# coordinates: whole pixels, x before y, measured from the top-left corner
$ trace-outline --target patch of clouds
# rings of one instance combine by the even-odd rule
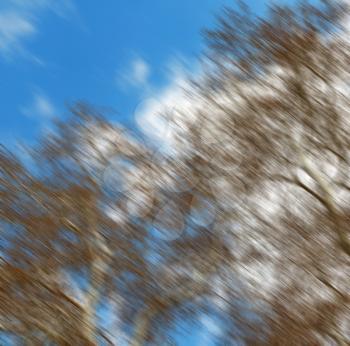
[[[149,82],[149,78],[151,73],[151,69],[148,63],[144,59],[140,57],[136,57],[130,62],[129,66],[124,73],[117,72],[117,82],[120,87],[123,88],[127,87],[148,88]]]
[[[42,64],[42,61],[27,51],[24,44],[30,39],[34,38],[39,31],[39,19],[41,14],[48,11],[52,12],[61,17],[67,18],[76,11],[73,0],[8,0],[1,4],[0,5],[0,56],[6,60],[11,60],[17,55],[21,55],[31,59],[34,62]]]
[[[56,110],[53,104],[49,98],[41,92],[35,92],[33,96],[33,99],[29,106],[21,107],[20,109],[21,113],[28,117],[44,120],[52,119],[56,114]]]
[[[53,12],[57,15],[67,18],[69,15],[73,14],[76,10],[73,0],[9,0],[9,3],[13,6],[21,10],[28,11],[49,10]]]
[[[134,60],[132,64],[131,78],[132,82],[133,82],[138,85],[142,85],[147,84],[150,73],[150,69],[149,65],[145,62],[145,60],[139,58],[135,60]]]
[[[21,50],[22,41],[36,34],[36,29],[32,22],[30,21],[24,16],[14,11],[0,12],[0,53],[1,53],[7,56],[13,52]]]
[[[191,89],[188,78],[191,74],[183,59],[181,60],[174,58],[167,66],[167,71],[169,82],[165,87],[159,89],[155,88],[151,89],[147,97],[142,100],[135,109],[134,116],[135,122],[143,133],[160,148],[168,152],[179,148],[179,143],[175,144],[175,136],[181,133],[181,129],[187,128],[187,125],[196,119],[195,115],[201,103],[194,99],[187,97],[186,92]],[[195,76],[198,72],[192,72]],[[191,70],[195,71],[195,67]]]

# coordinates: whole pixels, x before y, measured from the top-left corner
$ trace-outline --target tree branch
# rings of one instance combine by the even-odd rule
[[[298,149],[301,165],[307,174],[317,183],[321,190],[323,194],[322,199],[318,198],[323,204],[327,209],[330,215],[333,220],[335,227],[335,231],[338,237],[338,244],[347,255],[350,256],[350,242],[344,229],[341,221],[342,217],[338,211],[334,199],[332,191],[330,186],[327,182],[322,176],[309,162],[299,147]]]

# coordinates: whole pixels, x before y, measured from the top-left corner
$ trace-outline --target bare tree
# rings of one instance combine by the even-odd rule
[[[205,226],[186,225],[186,217],[193,209],[194,190],[182,189],[175,173],[170,180],[164,180],[171,167],[162,165],[158,156],[124,129],[113,127],[94,109],[83,104],[73,107],[71,119],[58,121],[55,128],[32,149],[28,149],[32,160],[26,166],[15,155],[2,147],[0,168],[1,220],[1,302],[0,311],[2,332],[14,335],[26,344],[38,344],[49,341],[62,345],[95,345],[104,341],[116,345],[118,338],[112,339],[110,330],[105,331],[100,324],[101,304],[109,304],[115,299],[122,326],[132,326],[134,336],[130,336],[131,345],[142,345],[153,338],[182,315],[196,312],[195,308],[180,311],[185,304],[206,294],[209,288],[209,279],[229,256],[224,244],[208,232]],[[185,236],[186,227],[192,231],[191,236]],[[168,213],[164,203],[172,203]],[[156,231],[161,233],[157,236],[151,233]]]
[[[348,106],[349,46],[341,25],[347,10],[345,5],[334,1],[323,1],[316,6],[303,2],[296,6],[271,6],[268,17],[258,18],[242,5],[239,10],[225,9],[214,30],[206,32],[207,44],[206,70],[203,77],[195,81],[190,100],[197,103],[195,118],[190,119],[179,111],[171,115],[173,145],[179,147],[175,156],[160,153],[122,129],[113,127],[100,117],[97,111],[83,105],[74,108],[70,121],[59,121],[54,131],[40,142],[33,152],[33,161],[28,167],[5,149],[0,151],[0,199],[2,243],[0,325],[3,331],[14,334],[30,345],[50,340],[63,345],[97,345],[101,339],[116,344],[98,322],[100,304],[114,298],[124,325],[132,326],[131,346],[152,344],[182,318],[189,316],[198,318],[215,306],[225,315],[220,342],[231,343],[239,340],[251,345],[289,345],[349,344],[349,286],[350,282],[349,249],[349,135]]]
[[[221,218],[216,225],[220,233],[226,232],[235,258],[231,266],[231,274],[243,283],[242,294],[255,303],[258,312],[268,324],[269,331],[257,344],[296,345],[315,345],[333,343],[344,345],[350,343],[349,272],[350,245],[348,220],[349,184],[349,106],[348,102],[349,46],[344,26],[348,11],[344,3],[333,1],[323,1],[316,6],[304,1],[294,6],[271,6],[267,17],[254,16],[244,4],[237,10],[226,8],[220,17],[216,28],[205,33],[208,45],[205,76],[195,82],[195,93],[202,110],[197,113],[197,122],[181,122],[182,131],[177,140],[207,163],[199,170],[205,187],[210,187],[216,200],[222,203]]]
[[[43,140],[32,154],[33,160],[27,168],[14,156],[5,150],[1,150],[1,217],[2,237],[6,246],[2,249],[1,312],[1,324],[4,331],[14,333],[24,338],[26,343],[42,336],[60,344],[95,345],[98,337],[106,337],[98,327],[97,318],[98,305],[115,289],[114,278],[125,270],[140,276],[145,271],[142,251],[136,251],[133,241],[143,241],[146,233],[142,226],[137,227],[129,220],[123,225],[110,218],[106,212],[112,201],[101,178],[101,171],[107,163],[105,156],[108,150],[114,150],[116,154],[126,150],[134,150],[131,144],[123,147],[116,143],[121,134],[95,115],[89,115],[87,108],[81,105],[74,109],[75,115],[68,123],[58,123],[55,131]],[[114,142],[104,142],[111,133]]]

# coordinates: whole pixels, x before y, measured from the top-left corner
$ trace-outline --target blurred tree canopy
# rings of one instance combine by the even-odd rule
[[[214,309],[222,318],[217,343],[221,345],[344,345],[350,344],[350,307],[349,303],[350,263],[349,207],[350,191],[349,53],[349,41],[346,35],[347,6],[337,1],[324,0],[316,5],[304,1],[292,6],[271,5],[268,16],[261,18],[255,15],[242,3],[238,9],[226,8],[219,17],[215,28],[204,32],[207,45],[203,62],[203,74],[192,82],[188,95],[196,106],[192,117],[178,109],[167,117],[172,130],[172,145],[177,149],[175,154],[160,152],[128,130],[112,125],[93,107],[80,103],[72,107],[70,119],[57,121],[53,130],[27,151],[31,162],[26,164],[4,147],[0,149],[0,239],[1,243],[0,284],[0,330],[15,338],[17,344],[34,345],[117,345],[124,335],[130,345],[161,345],[172,327],[187,317],[198,319]],[[118,317],[107,329],[103,324],[104,305],[114,308],[112,315]]]

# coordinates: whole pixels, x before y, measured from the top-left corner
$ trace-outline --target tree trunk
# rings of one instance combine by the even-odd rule
[[[140,311],[136,317],[135,326],[135,331],[130,343],[130,346],[140,346],[144,345],[145,341],[146,341],[149,334],[150,324],[151,326],[152,319],[157,313],[158,312],[156,308],[152,307],[147,307]]]
[[[101,297],[101,289],[103,288],[106,275],[109,266],[110,256],[111,255],[110,250],[105,242],[103,237],[100,233],[96,221],[96,217],[93,212],[88,212],[88,220],[89,230],[87,244],[92,259],[90,271],[90,284],[85,296],[83,322],[83,334],[86,339],[86,346],[97,346],[96,336],[98,335],[98,327],[96,323],[96,310]]]
[[[302,167],[309,176],[317,183],[321,190],[323,194],[323,198],[324,204],[328,211],[333,221],[335,229],[335,232],[338,238],[338,243],[342,250],[350,257],[350,242],[348,238],[347,231],[344,227],[343,217],[338,211],[333,195],[331,188],[327,182],[317,170],[313,168],[299,148],[300,160],[301,158]]]

